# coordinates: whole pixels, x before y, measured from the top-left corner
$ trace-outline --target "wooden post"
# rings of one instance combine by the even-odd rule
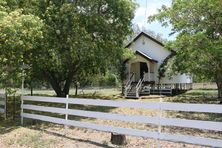
[[[24,91],[24,68],[22,68],[22,80],[21,93],[21,116],[20,114],[21,118],[21,125],[23,125],[23,118],[22,116],[23,112],[23,103],[24,103],[22,98]],[[24,63],[23,64],[24,66]]]
[[[126,145],[127,144],[126,137],[126,136],[121,134],[111,133],[111,143],[115,145]]]
[[[159,115],[158,128],[158,133],[159,137],[157,139],[157,148],[160,148],[160,142],[159,138],[162,130],[161,122],[162,114],[162,109],[161,104],[163,101],[163,99],[161,95],[159,102],[160,100],[159,111]]]
[[[151,68],[150,63],[151,62],[147,62],[148,70],[148,81],[150,82],[151,81],[151,77],[150,76],[151,72],[149,71],[151,71],[150,66]]]
[[[131,63],[129,61],[128,72],[128,79],[130,79],[131,75]]]
[[[31,94],[32,97],[33,95],[33,90],[32,81],[30,84]]]
[[[5,104],[4,108],[5,112],[5,121],[7,118],[7,93],[5,93]]]
[[[68,119],[68,115],[69,103],[68,104],[69,95],[66,95],[66,111],[65,118],[66,122]],[[65,136],[67,133],[68,127],[69,126],[65,125]]]
[[[21,95],[21,115],[20,113],[21,119],[21,125],[23,125],[23,115],[22,117],[23,111],[23,105],[24,101]]]
[[[66,95],[66,100],[67,98],[66,105],[66,111],[68,111],[69,106],[68,108],[68,103],[69,95]],[[68,112],[67,112],[65,116],[65,120],[68,120]]]

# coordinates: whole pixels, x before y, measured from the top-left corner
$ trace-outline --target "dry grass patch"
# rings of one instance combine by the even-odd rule
[[[9,148],[45,148],[47,147],[52,148],[56,141],[53,137],[49,136],[45,136],[47,135],[43,132],[41,131],[35,131],[31,129],[21,127],[21,128],[16,129],[9,133],[0,136],[1,142],[4,145]]]

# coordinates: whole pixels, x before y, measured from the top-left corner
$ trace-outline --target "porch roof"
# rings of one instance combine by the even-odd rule
[[[148,55],[145,53],[141,51],[137,50],[135,53],[139,55],[152,62],[154,62],[158,63],[158,61],[152,58]]]

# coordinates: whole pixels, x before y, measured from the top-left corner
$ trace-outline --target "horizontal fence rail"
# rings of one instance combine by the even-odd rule
[[[164,102],[160,103],[154,102],[147,102],[127,101],[120,101],[93,99],[85,99],[69,98],[71,99],[52,97],[30,96],[24,96],[23,95],[22,100],[27,101],[47,102],[54,103],[63,103],[65,104],[66,102],[70,104],[87,105],[99,106],[116,107],[121,107],[150,109],[158,109],[176,111],[196,112],[213,113],[222,113],[222,109],[221,105],[209,104],[196,104],[176,103],[170,103]]]
[[[84,117],[104,119],[138,123],[153,124],[160,126],[172,126],[197,129],[218,131],[222,131],[222,122],[195,120],[182,119],[174,118],[152,117],[139,115],[126,115],[110,113],[106,113],[94,111],[88,111],[68,108],[69,104],[87,105],[98,106],[118,107],[133,108],[153,109],[161,111],[165,110],[193,112],[214,113],[222,113],[222,105],[202,104],[196,104],[174,103],[158,102],[160,103],[152,102],[121,101],[104,100],[94,99],[85,99],[63,98],[52,97],[30,96],[22,96],[21,113],[22,121],[23,123],[23,118],[28,118],[51,122],[59,124],[70,125],[78,127],[88,128],[97,130],[109,132],[113,132],[121,134],[144,137],[176,142],[182,142],[201,145],[217,147],[222,147],[222,140],[209,138],[191,136],[185,135],[164,133],[158,132],[152,132],[144,130],[116,127],[105,125],[100,125],[91,123],[72,120],[68,120],[68,115],[80,116]],[[47,116],[28,113],[24,113],[24,110],[30,110],[46,112],[62,114],[66,115],[66,119],[60,118]],[[49,107],[37,105],[30,104],[24,103],[27,101],[41,102],[58,103],[66,104],[66,108],[53,107]]]
[[[6,98],[5,94],[0,94],[0,113],[5,113],[6,111]]]

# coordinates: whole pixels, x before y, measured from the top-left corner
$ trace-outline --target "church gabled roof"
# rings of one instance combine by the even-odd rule
[[[164,44],[156,39],[152,37],[146,33],[144,32],[139,33],[131,42],[129,42],[125,47],[127,48],[134,42],[143,35],[153,41],[162,46],[164,46]]]

